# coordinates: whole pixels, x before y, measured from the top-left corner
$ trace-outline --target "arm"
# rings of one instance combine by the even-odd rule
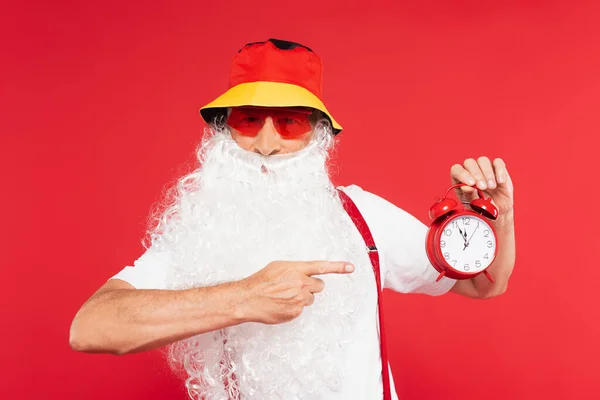
[[[244,293],[236,288],[240,283],[231,283],[214,286],[184,290],[157,290],[135,289],[129,283],[113,278],[103,285],[78,311],[72,323],[70,331],[70,346],[77,351],[96,353],[126,354],[153,349],[189,337],[244,322],[246,318],[242,315],[240,306],[244,300]]]
[[[346,269],[346,263],[318,261],[310,262],[277,262],[272,263],[244,280],[219,285],[182,290],[168,290],[136,289],[127,282],[117,279],[109,280],[82,306],[72,322],[70,333],[70,345],[74,350],[91,353],[108,353],[120,355],[154,349],[199,334],[250,321],[269,324],[276,324],[289,321],[299,316],[304,307],[313,304],[315,294],[323,290],[323,281],[311,275],[330,273],[351,273],[354,269]]]
[[[502,294],[506,291],[509,279],[513,271],[516,256],[515,243],[514,220],[513,210],[492,222],[492,224],[498,237],[499,246],[497,255],[493,263],[487,269],[495,283],[490,282],[482,273],[471,279],[457,281],[451,290],[451,292],[472,298],[485,299],[495,297]]]

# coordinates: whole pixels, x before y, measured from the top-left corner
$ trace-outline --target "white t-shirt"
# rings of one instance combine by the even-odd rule
[[[448,292],[456,281],[445,277],[438,282],[436,280],[439,274],[431,265],[425,252],[425,242],[427,227],[415,217],[382,198],[354,185],[346,187],[340,187],[355,203],[367,223],[375,241],[379,253],[382,286],[401,293],[420,293],[437,296]],[[348,364],[348,373],[343,383],[341,392],[323,394],[325,400],[367,400],[382,399],[383,392],[379,338],[379,329],[377,305],[377,294],[373,289],[365,299],[367,312],[362,314],[363,321],[357,321],[356,340],[347,348]],[[166,289],[168,261],[150,248],[131,266],[127,266],[111,278],[126,281],[137,289]],[[394,387],[391,369],[392,399],[398,400]]]

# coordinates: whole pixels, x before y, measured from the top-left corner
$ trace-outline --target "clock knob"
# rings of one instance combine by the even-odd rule
[[[471,201],[470,205],[473,210],[493,220],[497,219],[498,215],[498,211],[496,207],[492,204],[490,200],[482,198],[478,198]]]
[[[451,212],[458,208],[458,202],[451,198],[443,198],[435,203],[429,210],[429,214],[430,218],[434,220]]]

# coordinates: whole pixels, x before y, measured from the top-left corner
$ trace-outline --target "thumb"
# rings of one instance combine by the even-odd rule
[[[463,186],[459,188],[458,187],[459,193],[459,199],[469,202],[479,197],[476,189],[472,187],[467,186]]]

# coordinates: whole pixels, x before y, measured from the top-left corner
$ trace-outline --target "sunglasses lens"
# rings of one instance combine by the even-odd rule
[[[238,131],[243,135],[248,136],[256,136],[261,129],[265,121],[265,117],[257,110],[241,108],[233,108],[231,113],[227,121],[227,124]]]
[[[293,138],[298,137],[310,131],[311,127],[308,115],[302,113],[292,112],[281,112],[274,120],[276,129],[281,136],[287,138]]]
[[[311,129],[310,118],[312,111],[302,109],[274,108],[252,108],[238,107],[233,108],[228,120],[228,125],[246,136],[255,136],[259,133],[268,117],[271,117],[275,128],[280,135],[285,138],[296,138],[310,131]]]

